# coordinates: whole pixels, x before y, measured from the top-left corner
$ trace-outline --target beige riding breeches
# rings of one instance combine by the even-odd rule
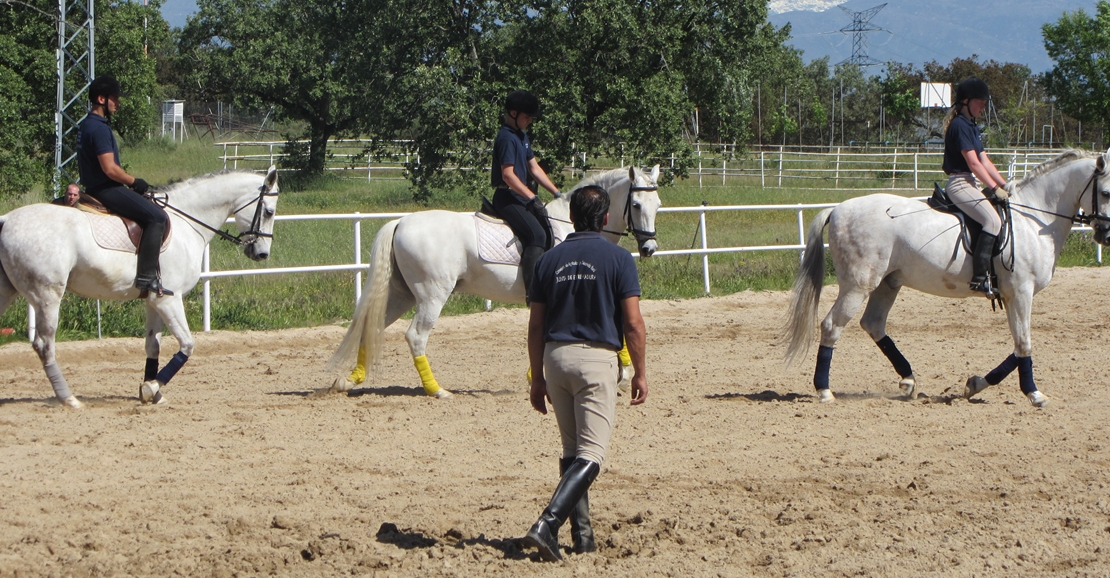
[[[560,431],[564,457],[577,457],[603,464],[614,424],[619,370],[617,352],[595,343],[548,342],[545,347],[544,366],[548,397],[553,407]]]
[[[950,176],[947,184],[946,191],[951,200],[966,214],[982,225],[985,233],[997,236],[1000,232],[1002,223],[998,213],[976,184],[975,178],[969,173],[957,173]]]

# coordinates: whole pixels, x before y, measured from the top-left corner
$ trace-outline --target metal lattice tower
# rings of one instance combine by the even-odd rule
[[[853,37],[853,46],[852,57],[837,64],[853,64],[863,67],[877,65],[883,63],[869,57],[867,53],[867,40],[864,33],[886,30],[869,22],[879,11],[888,4],[884,4],[859,12],[854,12],[842,6],[837,6],[852,17],[853,22],[839,31],[845,34],[851,33]]]
[[[76,136],[79,123],[88,115],[87,98],[87,89],[95,74],[94,29],[94,0],[58,0],[58,47],[56,53],[56,64],[57,96],[55,118],[55,165],[54,182],[55,190],[59,190],[66,183],[76,181],[78,172],[74,164],[76,160]]]

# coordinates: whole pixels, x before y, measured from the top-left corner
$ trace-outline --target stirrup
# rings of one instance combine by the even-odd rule
[[[997,290],[988,278],[981,281],[972,280],[969,284],[969,288],[973,291],[982,293],[989,298],[995,298],[999,295]]]
[[[134,286],[140,290],[139,298],[146,299],[152,291],[159,297],[168,296],[173,296],[174,292],[163,287],[159,278],[156,277],[152,279],[136,279]]]

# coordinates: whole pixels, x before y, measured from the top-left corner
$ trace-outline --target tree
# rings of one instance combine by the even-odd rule
[[[149,56],[149,45],[162,45],[169,36],[169,26],[160,13],[161,0],[150,0],[146,6],[134,1],[98,1],[96,24],[96,75],[112,74],[119,80],[127,96],[121,99],[120,107],[111,122],[113,129],[126,141],[134,143],[149,137],[160,118],[160,104],[164,94],[157,82],[156,60]]]
[[[1064,13],[1056,23],[1046,23],[1042,28],[1046,51],[1055,64],[1044,76],[1043,83],[1049,94],[1055,98],[1057,106],[1066,113],[1081,121],[1098,123],[1105,126],[1110,122],[1110,4],[1105,0],[1100,0],[1096,6],[1096,15],[1092,18],[1082,9],[1072,13]]]
[[[421,83],[414,79],[442,60],[453,40],[452,16],[472,8],[466,1],[425,3],[417,0],[356,0],[345,2],[323,2],[312,0],[200,0],[198,13],[189,19],[182,36],[181,54],[192,61],[196,83],[211,94],[229,96],[240,106],[264,108],[273,107],[279,119],[305,122],[305,135],[310,140],[305,171],[318,175],[324,171],[329,138],[367,133],[373,138],[387,137],[406,121],[405,103],[433,95],[408,93]]]
[[[20,193],[46,181],[49,167],[53,160],[54,129],[53,102],[56,97],[54,77],[56,30],[48,17],[50,6],[44,2],[38,2],[39,6],[18,4],[0,4],[0,41],[0,145],[0,195]]]

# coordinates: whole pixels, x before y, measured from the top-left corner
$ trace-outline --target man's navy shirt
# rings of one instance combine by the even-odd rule
[[[942,169],[947,174],[971,172],[966,159],[963,155],[962,151],[975,150],[977,157],[983,150],[979,127],[971,120],[962,114],[957,114],[950,123],[945,136],[945,149]]]
[[[81,123],[78,131],[77,144],[77,157],[81,183],[85,188],[86,192],[95,193],[104,189],[122,185],[108,178],[100,165],[98,156],[111,151],[114,155],[115,164],[119,165],[119,154],[118,145],[106,118],[97,114],[90,113]]]
[[[641,295],[637,269],[633,258],[627,250],[607,241],[597,232],[576,232],[567,236],[566,240],[543,254],[537,263],[530,293],[531,302],[546,304],[544,342],[599,342],[607,344],[615,352],[623,347],[623,313],[621,302],[627,298]]]
[[[508,188],[502,176],[502,165],[513,165],[515,174],[521,182],[527,184],[529,162],[534,156],[527,134],[503,124],[500,129],[495,139],[493,149],[493,164],[491,172],[491,185],[495,188]]]

